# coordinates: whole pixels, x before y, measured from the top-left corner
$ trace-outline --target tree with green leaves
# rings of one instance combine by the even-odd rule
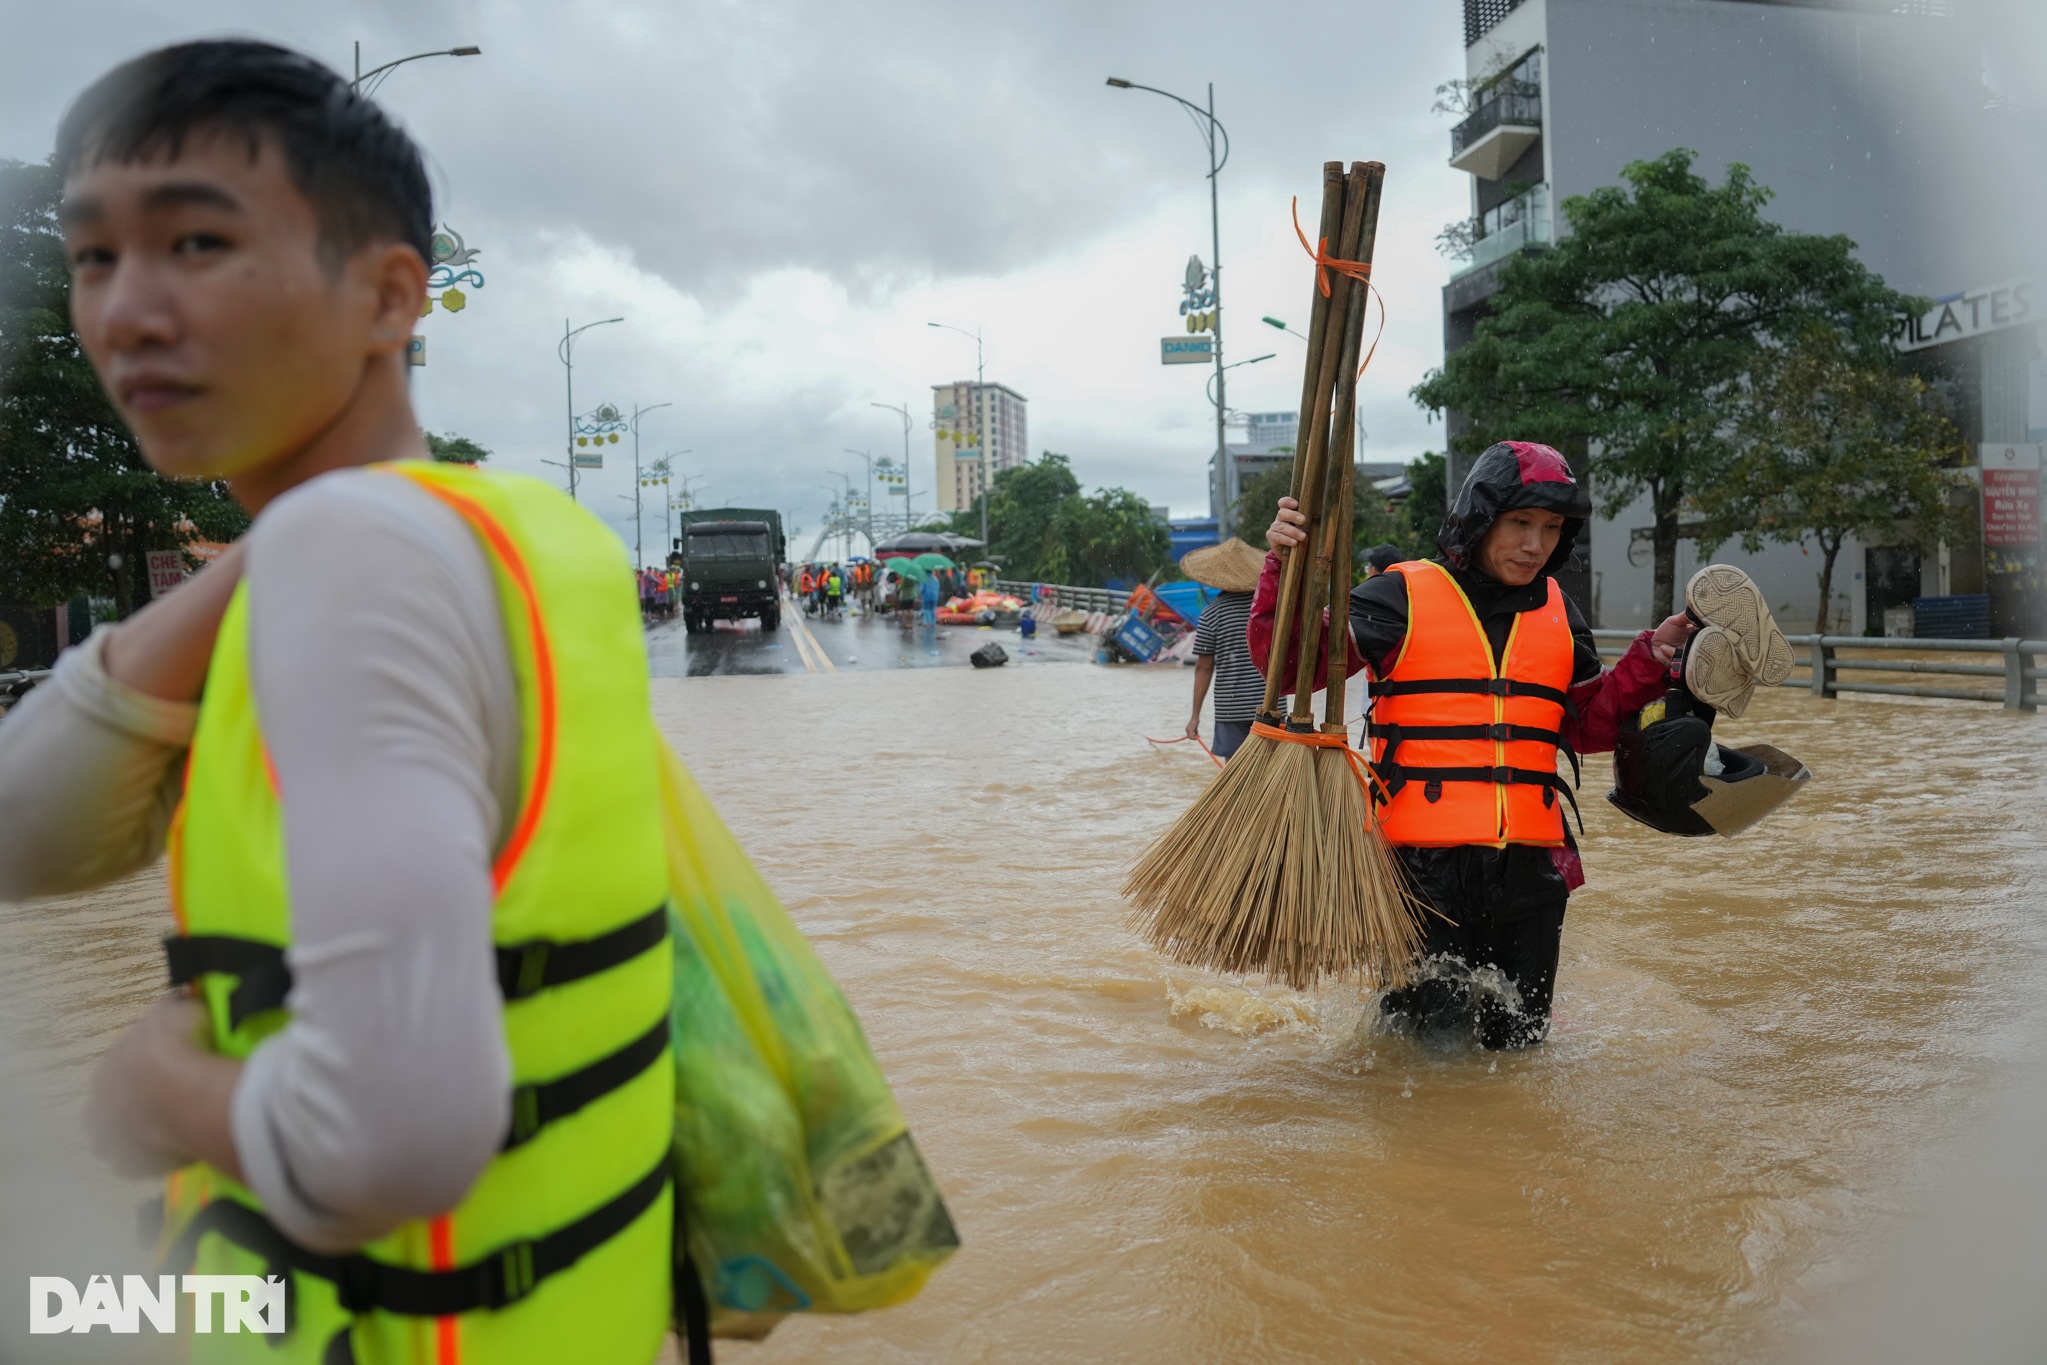
[[[453,433],[424,433],[427,446],[433,461],[473,465],[489,460],[491,452],[473,440]]]
[[[1138,495],[1122,488],[1103,488],[1084,496],[1067,456],[1048,451],[1035,461],[998,471],[988,494],[989,555],[1001,563],[1005,577],[1022,580],[1096,584],[1115,578],[1146,579],[1170,558],[1170,530]],[[982,505],[978,497],[971,507],[954,511],[950,529],[958,535],[979,535]]]
[[[0,160],[0,599],[50,606],[80,594],[111,599],[123,617],[148,598],[146,551],[177,549],[201,540],[232,541],[250,521],[221,482],[173,482],[151,471],[100,387],[69,320],[69,277],[56,211],[62,186],[52,165]]]
[[[1435,554],[1437,539],[1449,509],[1449,493],[1447,481],[1447,459],[1441,452],[1427,452],[1406,466],[1410,489],[1402,509],[1406,518],[1410,542],[1418,558]]]
[[[1952,496],[1964,454],[1959,433],[1938,398],[1921,378],[1861,361],[1837,333],[1817,326],[1800,335],[1789,347],[1768,353],[1752,370],[1735,430],[1736,455],[1717,479],[1693,494],[1705,520],[1699,537],[1705,553],[1736,536],[1751,554],[1766,541],[1803,545],[1809,540],[1819,552],[1817,631],[1828,631],[1837,557],[1849,537],[1890,540],[1903,529],[1924,548],[1958,536],[1968,513]]]
[[[1404,502],[1392,502],[1371,487],[1369,481],[1360,479],[1355,486],[1353,516],[1353,545],[1359,555],[1380,544],[1393,543],[1407,558],[1424,557],[1434,553],[1436,535],[1443,519],[1440,506],[1425,515],[1426,529],[1418,529],[1412,512],[1414,493]],[[1293,464],[1290,459],[1247,480],[1237,503],[1238,536],[1256,548],[1269,549],[1264,534],[1274,519],[1279,499],[1290,494]],[[1426,455],[1407,467],[1411,481],[1428,478],[1428,460],[1441,466],[1441,457]],[[1435,475],[1435,489],[1440,499],[1442,476],[1439,467]]]
[[[1474,337],[1412,391],[1423,407],[1470,417],[1458,448],[1474,452],[1500,439],[1538,440],[1566,449],[1589,443],[1594,499],[1602,515],[1613,516],[1646,493],[1653,516],[1654,616],[1672,612],[1680,512],[1729,464],[1745,376],[1765,352],[1816,325],[1833,329],[1859,363],[1880,367],[1891,359],[1894,319],[1919,307],[1858,261],[1849,238],[1792,233],[1762,216],[1771,195],[1741,164],[1730,165],[1724,183],[1715,187],[1692,170],[1693,153],[1682,149],[1624,168],[1622,186],[1605,187],[1560,205],[1569,230],[1551,250],[1508,261]]]

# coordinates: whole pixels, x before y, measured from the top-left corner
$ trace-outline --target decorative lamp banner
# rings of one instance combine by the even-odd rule
[[[2037,444],[1983,444],[1979,449],[1982,477],[1982,523],[1984,544],[1988,547],[2036,546],[2041,540],[2040,477],[2043,447]]]
[[[1205,334],[1170,336],[1161,339],[1161,363],[1169,365],[1176,364],[1203,364],[1212,362],[1215,356],[1213,336]]]
[[[600,448],[590,450],[578,450],[572,453],[572,467],[579,469],[594,469],[601,470],[604,466],[603,455]]]

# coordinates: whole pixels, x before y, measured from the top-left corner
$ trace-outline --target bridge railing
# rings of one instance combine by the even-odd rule
[[[1047,595],[1060,607],[1092,612],[1116,613],[1124,610],[1128,601],[1129,593],[1100,588],[1057,584],[1046,584],[998,579],[995,583],[996,590],[1022,599],[1027,603],[1038,601]]]
[[[1803,634],[1786,636],[1795,649],[1803,652],[1796,661],[1803,674],[1794,672],[1781,686],[1808,688],[1815,697],[1831,699],[1845,692],[1999,703],[2007,709],[2036,712],[2040,704],[2041,656],[2047,654],[2047,641],[2010,637],[2000,640],[1964,640],[1870,637]],[[1843,672],[2000,679],[2001,688],[1976,688],[1843,679]],[[1603,657],[1618,657],[1639,632],[1620,630],[1593,630]],[[1950,659],[1915,659],[1903,656],[1927,653],[1988,656],[1982,663]],[[1854,657],[1842,657],[1842,651],[1854,651]]]

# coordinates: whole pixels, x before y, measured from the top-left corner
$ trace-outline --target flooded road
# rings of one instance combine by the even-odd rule
[[[1011,664],[1090,662],[1097,642],[1090,636],[1059,637],[1049,628],[1027,640],[1013,627],[900,624],[894,613],[873,617],[849,613],[832,619],[804,616],[791,601],[785,603],[779,629],[764,633],[757,621],[717,622],[708,634],[689,636],[679,619],[659,623],[648,630],[649,665],[655,677],[694,677],[969,666],[968,655],[991,641],[1001,645]]]
[[[2041,1034],[2047,891],[2047,721],[1980,706],[1765,695],[1720,737],[1773,743],[1807,760],[1817,778],[1790,806],[1739,840],[1681,841],[1636,828],[1605,805],[1603,761],[1586,769],[1587,885],[1567,919],[1552,1041],[1524,1055],[1433,1052],[1365,1026],[1369,1003],[1345,989],[1305,996],[1168,966],[1127,932],[1116,888],[1124,868],[1213,773],[1200,752],[1146,745],[1185,716],[1186,669],[861,670],[832,673],[656,680],[660,722],[825,957],[862,1017],[966,1242],[914,1303],[857,1319],[789,1321],[764,1345],[720,1344],[721,1363],[904,1362],[1740,1361],[1779,1358],[1833,1308]],[[0,1022],[16,1040],[8,1079],[47,1122],[0,1130],[0,1276],[126,1267],[49,1251],[110,1232],[141,1188],[91,1175],[74,1127],[85,1063],[155,992],[161,875],[48,907],[0,909]]]

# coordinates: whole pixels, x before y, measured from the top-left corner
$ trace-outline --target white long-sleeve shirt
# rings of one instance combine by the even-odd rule
[[[493,573],[476,538],[455,514],[405,478],[352,469],[310,481],[267,507],[247,536],[251,684],[282,801],[292,920],[290,1024],[251,1054],[232,1099],[232,1129],[246,1178],[284,1232],[316,1250],[347,1250],[458,1203],[497,1149],[509,1125],[510,1077],[491,940],[491,859],[517,812],[522,730]],[[101,662],[107,629],[63,656],[53,677],[0,722],[0,897],[19,899],[95,886],[148,865],[161,853],[198,708],[150,699],[109,679]]]

